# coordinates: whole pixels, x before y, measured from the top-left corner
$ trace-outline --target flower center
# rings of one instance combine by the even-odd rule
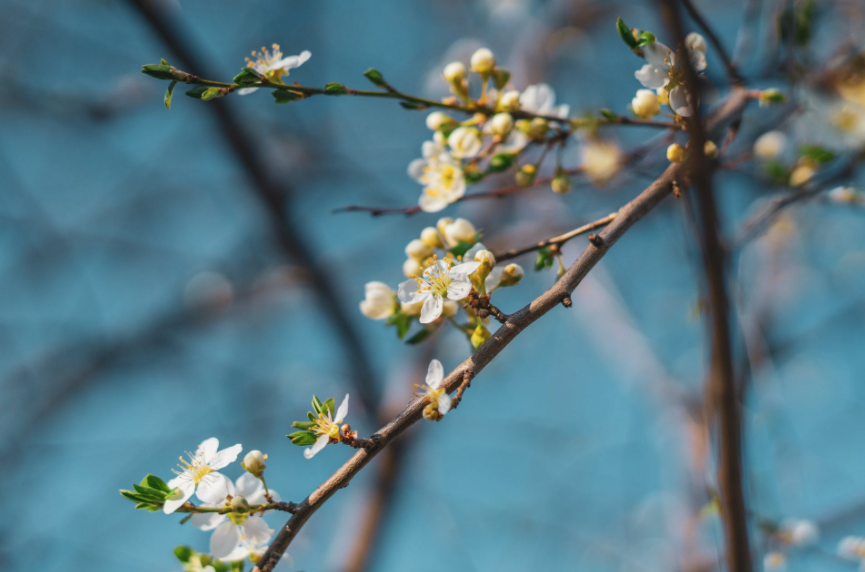
[[[180,464],[178,465],[183,473],[188,473],[192,478],[196,486],[205,476],[213,471],[204,461],[203,455],[201,453],[194,455],[188,452],[187,453],[190,457],[190,461],[185,460],[183,457],[180,457]],[[175,470],[176,475],[181,473]]]
[[[333,439],[337,439],[339,435],[340,431],[338,423],[333,420],[323,413],[320,413],[317,424],[312,431],[319,435],[326,435]]]
[[[676,86],[680,85],[684,85],[685,81],[685,70],[678,66],[671,65],[668,71],[668,77],[671,79],[667,87],[671,89]]]
[[[266,47],[262,47],[260,53],[254,50],[251,53],[255,60],[250,59],[249,57],[245,58],[247,67],[253,68],[267,76],[270,79],[279,80],[282,74],[282,69],[268,69],[282,59],[282,53],[279,45],[274,43],[271,47],[273,51],[269,51]]]
[[[439,264],[435,263],[425,271],[423,277],[415,277],[419,287],[418,293],[428,292],[443,297],[447,296],[449,286],[452,280],[449,274],[449,270],[453,263],[450,258],[444,257],[446,268],[442,268]]]

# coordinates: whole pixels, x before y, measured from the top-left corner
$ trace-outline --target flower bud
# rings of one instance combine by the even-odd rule
[[[488,48],[479,48],[472,56],[470,61],[472,70],[482,75],[489,75],[495,68],[496,62],[493,54]]]
[[[685,45],[690,51],[694,51],[701,52],[705,54],[707,50],[707,45],[706,41],[703,36],[695,32],[691,32],[686,36],[685,41]]]
[[[409,278],[422,275],[424,269],[422,265],[416,260],[412,258],[408,258],[403,265],[403,271],[405,276]]]
[[[385,284],[381,282],[370,282],[365,285],[365,298],[360,304],[360,310],[367,317],[375,320],[388,318],[393,313],[395,304],[396,293]],[[246,455],[244,463],[248,462],[254,462],[251,456],[254,453],[261,455],[260,451],[252,451]],[[252,469],[247,468],[248,471],[255,474]],[[263,468],[263,458],[261,462]]]
[[[531,139],[540,139],[544,137],[549,130],[549,125],[546,120],[539,118],[533,118],[528,125],[527,134]]]
[[[433,254],[433,248],[427,245],[426,243],[419,239],[412,239],[405,248],[405,252],[407,256],[421,262]]]
[[[442,314],[445,318],[449,318],[454,316],[458,312],[459,304],[455,301],[447,299],[443,303]],[[418,309],[418,314],[420,311],[420,306]]]
[[[443,129],[451,125],[455,125],[456,121],[445,113],[440,111],[436,111],[427,116],[426,123],[427,127],[431,130],[436,131]]]
[[[506,137],[512,129],[514,125],[513,117],[508,113],[498,113],[491,118],[488,125],[490,133],[491,133],[495,136],[502,138]]]
[[[268,456],[257,450],[252,450],[246,454],[241,464],[243,468],[257,478],[261,478],[262,475],[266,467],[265,462]],[[393,298],[391,298],[390,302],[391,308],[393,305]],[[375,283],[368,283],[367,286],[371,284],[377,284]],[[390,294],[394,294],[392,290]]]
[[[437,221],[436,226],[440,236],[445,236],[445,228],[449,225],[455,221],[451,218],[447,217],[442,217]]]
[[[413,303],[409,303],[401,302],[400,307],[401,311],[406,314],[410,316],[418,316],[420,313],[424,302],[423,300]]]
[[[673,143],[667,148],[666,155],[669,161],[676,163],[680,163],[684,161],[685,157],[685,150],[681,145],[677,143]]]
[[[669,105],[669,93],[665,87],[657,88],[657,96],[658,100],[661,105]]]
[[[465,79],[467,71],[465,66],[460,62],[452,62],[445,67],[443,73],[444,77],[449,83],[453,84],[461,82]]]
[[[496,263],[494,254],[488,250],[480,250],[474,254],[474,261],[482,263],[477,269],[476,274],[481,282],[485,280],[492,270]]]
[[[716,144],[712,140],[707,140],[704,145],[704,153],[706,157],[710,159],[714,159],[718,157],[718,149]]]
[[[774,158],[781,153],[786,145],[787,139],[785,134],[779,131],[770,131],[759,137],[755,142],[753,148],[754,155],[761,159],[769,159]]]
[[[243,496],[237,495],[232,498],[230,503],[230,507],[233,512],[243,514],[249,512],[249,503]]]
[[[786,100],[786,96],[776,88],[771,88],[761,92],[758,98],[760,107],[764,107],[778,103],[784,103]]]
[[[515,176],[516,183],[522,186],[528,186],[533,183],[537,173],[536,167],[532,164],[523,165],[516,173]]]
[[[563,173],[561,173],[555,177],[551,183],[552,190],[558,194],[566,194],[570,191],[571,187],[571,181],[568,175]]]
[[[478,324],[471,336],[470,340],[474,348],[477,349],[487,341],[491,336],[490,332],[482,325]]]
[[[432,249],[437,248],[444,248],[439,233],[435,227],[427,227],[422,230],[420,237],[421,241]]]
[[[810,164],[803,164],[796,167],[790,174],[789,185],[793,187],[797,187],[802,185],[809,181],[816,173],[816,169]]]
[[[499,107],[502,111],[509,112],[515,111],[519,109],[519,103],[520,93],[514,89],[503,93],[499,101]]]
[[[473,225],[467,219],[459,218],[445,226],[443,234],[449,245],[454,246],[461,242],[465,242],[470,244],[474,244],[477,231]]]
[[[437,403],[430,403],[424,407],[423,412],[423,417],[430,421],[437,421],[441,420],[444,416],[439,413]]]
[[[499,280],[499,287],[507,287],[515,285],[521,281],[524,275],[524,271],[520,265],[513,263],[506,265]]]
[[[477,128],[471,127],[459,127],[451,132],[447,139],[448,146],[451,148],[451,155],[456,158],[473,158],[478,155],[483,146],[481,136]]]
[[[646,89],[641,89],[636,92],[636,96],[632,100],[631,104],[634,112],[638,117],[645,119],[649,119],[660,113],[660,103],[657,95],[654,91]]]

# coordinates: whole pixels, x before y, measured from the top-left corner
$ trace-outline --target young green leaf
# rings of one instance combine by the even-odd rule
[[[338,83],[332,82],[325,85],[325,94],[330,95],[342,95],[348,93],[347,88],[343,85]]]
[[[313,412],[317,415],[323,413],[322,403],[317,396],[314,395],[312,400],[312,404]]]
[[[171,491],[171,489],[162,479],[157,476],[149,474],[142,480],[141,485],[150,487],[150,488],[167,493]]]
[[[387,84],[382,75],[379,71],[373,68],[369,68],[363,75],[371,82],[375,85],[381,87],[387,87]]]
[[[305,431],[310,429],[316,425],[316,423],[312,421],[308,422],[294,421],[291,426],[298,429],[305,430]]]
[[[272,92],[272,95],[275,99],[277,104],[286,104],[295,101],[303,99],[305,97],[302,93],[288,90],[286,89],[277,89]]]
[[[174,89],[178,81],[172,81],[169,85],[164,96],[164,103],[167,110],[170,110]]]
[[[173,552],[180,562],[184,564],[188,563],[192,557],[197,552],[188,546],[180,545],[175,548]]]
[[[323,404],[324,408],[328,411],[332,419],[334,417],[335,413],[335,400],[332,398],[328,398]]]
[[[308,431],[298,431],[286,436],[291,440],[292,444],[299,446],[306,446],[314,444],[317,439],[317,435]]]
[[[263,76],[257,71],[252,68],[247,67],[233,78],[234,83],[240,85],[249,85],[261,83]]]
[[[620,37],[631,50],[634,50],[638,48],[638,43],[636,39],[633,35],[631,31],[625,24],[621,18],[617,18],[616,25],[617,31]]]

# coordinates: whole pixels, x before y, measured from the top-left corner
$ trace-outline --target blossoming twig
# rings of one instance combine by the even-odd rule
[[[515,249],[511,249],[495,255],[498,261],[512,259],[527,253],[531,252],[554,245],[560,247],[570,239],[585,233],[605,226],[614,220],[617,213],[612,213],[607,216],[587,224],[561,235],[547,239],[531,245]]]

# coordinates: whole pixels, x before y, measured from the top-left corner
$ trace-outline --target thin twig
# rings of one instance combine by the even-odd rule
[[[612,213],[607,216],[587,224],[561,235],[547,239],[529,246],[509,250],[495,254],[496,261],[502,261],[512,259],[527,253],[551,246],[561,246],[571,239],[585,233],[605,226],[615,219],[617,213]]]

